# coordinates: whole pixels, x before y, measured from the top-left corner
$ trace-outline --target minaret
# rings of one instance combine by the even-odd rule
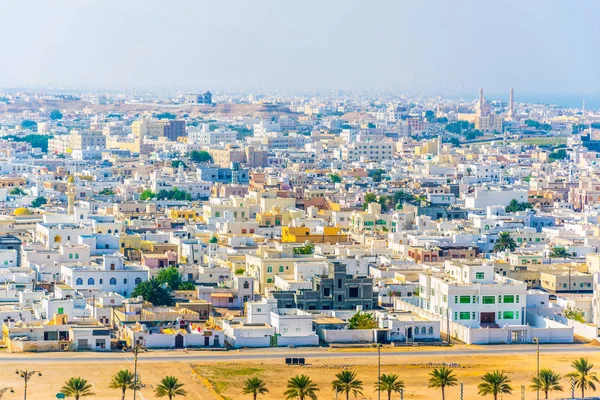
[[[508,115],[508,119],[511,120],[513,119],[514,109],[514,89],[512,88],[510,88],[509,95],[509,103],[508,108],[509,106]]]
[[[68,184],[67,188],[68,192],[67,194],[68,200],[68,215],[73,215],[74,213],[75,197],[74,176],[70,175],[68,179]]]
[[[582,113],[584,116],[585,112],[585,100],[583,100],[582,107]]]
[[[483,103],[484,96],[483,87],[480,87],[479,92],[479,98],[480,104],[484,104]]]

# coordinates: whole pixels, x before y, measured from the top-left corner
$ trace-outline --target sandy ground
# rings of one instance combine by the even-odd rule
[[[346,367],[355,371],[364,383],[364,395],[357,399],[378,399],[373,387],[377,376],[377,357],[353,358],[351,352],[340,352],[340,357],[332,359],[307,359],[309,365],[302,367],[287,367],[280,361],[237,362],[227,361],[217,363],[201,361],[187,362],[163,360],[145,362],[141,356],[139,366],[140,375],[145,387],[137,398],[143,400],[155,399],[153,389],[164,375],[176,375],[184,384],[189,393],[185,398],[190,400],[247,399],[252,397],[240,394],[243,383],[248,377],[259,376],[267,382],[270,393],[259,399],[282,399],[287,379],[298,374],[308,374],[319,386],[320,390],[318,394],[320,399],[334,399],[335,395],[331,389],[331,382],[337,372]],[[398,374],[406,385],[405,399],[442,399],[439,391],[427,388],[428,373],[432,368],[425,363],[457,363],[461,366],[454,368],[457,378],[465,384],[465,399],[479,398],[476,387],[483,373],[496,369],[505,370],[512,381],[513,395],[504,395],[502,399],[521,399],[521,385],[527,385],[526,399],[535,399],[535,393],[529,389],[530,381],[535,373],[535,355],[497,356],[481,356],[441,355],[437,357],[422,356],[417,352],[401,358],[389,357],[382,358],[381,372]],[[28,399],[53,399],[65,380],[72,376],[81,376],[93,383],[95,394],[94,399],[120,399],[119,392],[108,388],[110,377],[121,368],[132,368],[131,354],[124,355],[115,361],[91,363],[74,358],[68,362],[56,363],[40,360],[30,360],[26,362],[15,356],[15,362],[0,369],[0,381],[2,386],[13,386],[16,393],[4,395],[5,400],[23,398],[23,382],[14,372],[14,367],[42,370],[43,377],[36,376],[29,382]],[[541,368],[550,367],[562,374],[568,373],[573,356],[566,352],[541,355]],[[550,395],[551,400],[570,396],[570,382],[564,378],[564,392]],[[459,399],[459,387],[448,389],[446,399],[450,400]],[[600,352],[588,356],[600,372]],[[133,399],[130,391],[126,398]],[[392,397],[399,400],[399,394]]]

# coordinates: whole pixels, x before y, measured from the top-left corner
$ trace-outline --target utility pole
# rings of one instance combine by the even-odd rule
[[[32,371],[26,370],[21,370],[17,369],[15,373],[24,379],[24,400],[28,399],[27,398],[27,392],[28,382],[31,378],[37,374],[37,375],[41,377],[42,375],[41,371],[33,370]]]
[[[378,379],[377,381],[379,385],[381,382],[380,377],[381,379],[381,373],[380,375],[381,369],[381,343],[378,342],[377,344],[378,354]],[[378,400],[380,400],[381,390],[380,386],[378,386],[377,395]]]
[[[540,339],[538,338],[533,338],[533,342],[537,347],[536,353],[537,363],[537,380],[536,385],[537,393],[536,400],[540,400]]]
[[[132,351],[134,355],[134,375],[133,396],[133,400],[137,399],[136,398],[136,393],[138,389],[138,376],[137,372],[138,356],[140,351],[147,351],[147,348],[138,343],[135,343],[137,344],[131,346]],[[126,348],[124,348],[124,351],[126,351]]]

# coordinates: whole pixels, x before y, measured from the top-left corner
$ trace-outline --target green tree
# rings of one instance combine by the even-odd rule
[[[564,311],[564,316],[568,319],[574,320],[579,322],[581,323],[585,323],[585,321],[583,311],[570,307],[572,306],[567,306]]]
[[[372,203],[373,202],[377,202],[377,195],[374,193],[366,193],[364,199],[363,205],[362,206],[363,210],[366,210],[368,208],[368,204]]]
[[[560,258],[564,260],[565,259],[571,255],[566,249],[565,247],[559,246],[555,246],[551,251],[549,255],[550,258]]]
[[[452,144],[455,147],[461,147],[461,143],[459,139],[455,137],[448,139],[448,143]]]
[[[28,129],[33,131],[37,131],[37,126],[38,126],[37,122],[36,122],[32,120],[26,120],[28,119],[21,121],[21,128],[24,129]]]
[[[404,382],[398,378],[398,375],[394,374],[381,374],[379,381],[375,383],[375,390],[381,392],[387,392],[388,400],[391,400],[392,393],[400,393],[405,386]]]
[[[430,377],[428,387],[433,388],[440,388],[442,395],[442,400],[445,400],[445,387],[452,387],[457,385],[457,379],[453,373],[453,370],[443,366],[439,368],[436,368],[429,373]]]
[[[150,280],[139,283],[133,290],[132,297],[142,296],[144,300],[149,302],[156,306],[169,306],[173,304],[173,299],[169,289],[161,284],[156,278],[151,278]]]
[[[82,397],[87,397],[95,395],[92,391],[92,385],[86,380],[80,377],[71,377],[64,385],[60,391],[63,394],[67,397],[72,397],[78,400]]]
[[[565,149],[560,149],[556,151],[551,153],[548,157],[550,162],[554,162],[554,161],[566,159],[568,157],[567,153]]]
[[[176,119],[177,117],[175,114],[167,112],[162,112],[164,113],[159,113],[154,115],[155,118],[160,119]]]
[[[242,391],[243,394],[248,394],[253,396],[253,400],[257,400],[258,394],[265,394],[269,392],[264,381],[257,377],[253,377],[255,378],[250,378],[245,381]]]
[[[316,392],[319,390],[317,386],[308,376],[304,375],[297,375],[289,380],[287,384],[287,390],[283,393],[287,400],[291,400],[295,399],[302,400],[310,399],[312,400],[316,400],[317,398]]]
[[[173,290],[179,290],[182,283],[182,276],[179,272],[176,267],[170,267],[166,268],[162,268],[156,276],[156,280],[161,284],[166,284]]]
[[[355,372],[347,370],[344,370],[339,373],[335,375],[337,379],[332,382],[332,386],[334,390],[338,393],[345,394],[346,400],[349,400],[350,393],[352,393],[354,397],[362,395],[363,383],[362,381],[357,379],[357,376]]]
[[[162,379],[160,383],[155,389],[155,393],[156,397],[167,397],[171,400],[176,397],[181,396],[185,397],[187,395],[187,391],[183,388],[184,384],[180,382],[176,377],[172,376],[167,376]]]
[[[432,123],[436,121],[436,119],[434,111],[430,110],[427,110],[425,113],[424,117],[427,122]]]
[[[53,137],[49,135],[33,134],[28,134],[30,135],[22,136],[9,135],[2,137],[6,140],[13,140],[17,142],[25,142],[30,143],[33,148],[40,148],[43,153],[48,152],[48,140]]]
[[[45,197],[39,196],[32,201],[31,206],[31,207],[36,208],[40,207],[43,205],[47,204],[47,200]]]
[[[512,387],[508,384],[511,382],[509,378],[504,374],[506,373],[496,370],[491,373],[486,373],[482,378],[482,383],[478,384],[479,395],[483,396],[492,395],[495,400],[497,400],[499,394],[512,394]]]
[[[184,282],[182,282],[177,290],[195,290],[196,288],[196,284],[195,286],[194,282],[186,281]]]
[[[194,150],[190,153],[190,157],[192,161],[200,163],[206,162],[210,162],[212,161],[212,157],[209,153],[205,151],[200,151]]]
[[[181,164],[184,169],[187,167],[185,163],[183,161],[179,160],[173,160],[171,164],[172,169],[173,168],[178,168]]]
[[[373,329],[377,327],[377,322],[374,315],[370,313],[361,312],[359,311],[351,317],[348,321],[348,329]]]
[[[294,248],[293,250],[294,254],[302,254],[306,255],[315,253],[314,252],[314,244],[312,243],[307,243],[302,246]]]
[[[136,381],[134,373],[126,369],[122,369],[112,377],[109,387],[113,389],[120,389],[122,395],[121,399],[125,400],[125,397],[127,389],[132,389],[136,386]],[[137,384],[139,387],[141,384],[139,378]]]
[[[145,189],[140,195],[140,200],[144,201],[147,200],[151,199],[156,198],[157,195],[149,189]]]
[[[49,116],[51,120],[59,120],[63,119],[63,114],[58,110],[54,110],[50,112]]]
[[[342,182],[342,179],[340,175],[339,174],[335,174],[331,173],[333,174],[329,174],[329,178],[332,183],[338,183]]]
[[[550,369],[543,369],[539,371],[539,377],[533,377],[532,382],[531,389],[534,391],[541,390],[545,395],[545,399],[548,399],[549,392],[554,391],[563,391],[563,388],[560,383],[561,376]]]
[[[509,232],[500,232],[499,236],[494,246],[493,250],[496,252],[510,250],[508,251],[513,251],[516,249],[517,245],[515,241],[511,236]]]
[[[571,366],[575,371],[566,375],[566,376],[570,378],[574,378],[576,387],[581,389],[581,397],[585,399],[585,390],[587,389],[596,390],[596,386],[595,383],[599,382],[598,378],[595,372],[591,372],[591,371],[595,364],[590,363],[588,359],[583,357],[576,360],[572,361]]]
[[[11,195],[20,196],[25,195],[26,193],[23,189],[19,187],[15,187],[9,192]]]
[[[378,183],[382,181],[384,177],[385,171],[381,169],[376,169],[369,172],[368,176],[372,178],[374,182]]]
[[[516,199],[512,199],[506,207],[505,210],[507,212],[516,212],[528,210],[533,208],[532,204],[528,202],[520,202]]]
[[[410,203],[414,202],[415,198],[415,196],[403,190],[399,190],[393,193],[393,201],[395,204],[399,204],[401,205],[405,203]]]
[[[113,189],[109,188],[104,188],[98,193],[101,195],[111,195],[109,196],[115,195],[115,193]]]

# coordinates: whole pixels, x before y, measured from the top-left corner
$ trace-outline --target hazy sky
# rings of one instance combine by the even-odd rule
[[[128,87],[148,88],[243,89],[395,89],[447,94],[472,93],[481,85],[490,93],[506,93],[511,85],[519,93],[543,93],[579,94],[600,92],[600,23],[600,0],[567,1],[563,0],[304,0],[60,0],[0,0],[0,24],[3,34],[0,64],[0,86],[20,86],[81,85],[121,89]]]

